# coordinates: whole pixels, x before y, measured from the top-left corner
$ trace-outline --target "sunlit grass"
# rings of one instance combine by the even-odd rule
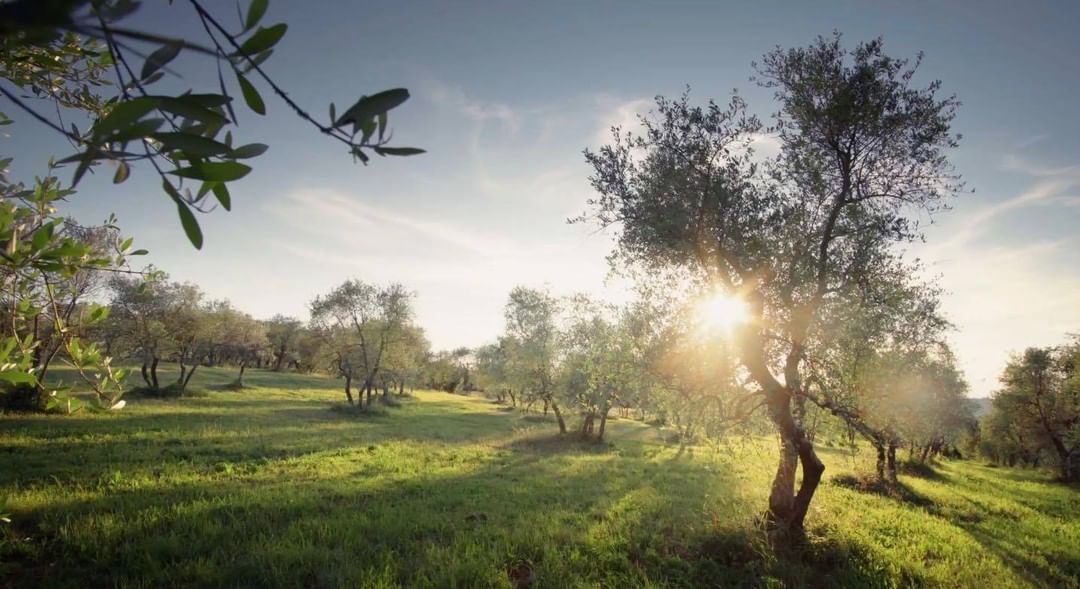
[[[535,571],[537,587],[840,586],[937,586],[946,587],[1075,586],[1080,569],[1080,528],[1077,490],[1053,484],[1039,473],[990,468],[971,462],[947,462],[924,478],[903,477],[905,491],[895,498],[859,491],[836,482],[869,468],[869,452],[854,453],[821,444],[828,471],[812,510],[807,546],[778,556],[766,549],[756,523],[775,464],[770,441],[737,437],[716,448],[664,445],[664,431],[620,419],[610,424],[611,447],[554,438],[555,425],[536,415],[524,417],[481,399],[425,391],[381,416],[359,418],[329,411],[342,397],[336,380],[250,371],[251,390],[228,392],[211,389],[235,378],[232,370],[200,369],[197,384],[211,388],[208,396],[164,401],[133,401],[123,412],[93,415],[4,417],[0,422],[0,497],[5,497],[14,523],[0,531],[0,586],[213,586],[510,587],[507,569],[523,562]]]

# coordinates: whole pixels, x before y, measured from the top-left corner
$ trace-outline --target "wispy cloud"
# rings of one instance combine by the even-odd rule
[[[650,98],[640,98],[622,99],[606,95],[598,95],[593,98],[598,109],[598,123],[595,131],[591,139],[589,147],[594,148],[610,143],[612,136],[612,128],[619,128],[622,133],[640,130],[640,116],[647,114],[654,103]]]
[[[1024,226],[1012,225],[1020,212],[1038,208],[1041,219],[1058,218],[1080,202],[1070,191],[1080,185],[1080,166],[1048,167],[1034,164],[1018,156],[1007,156],[1001,168],[1031,181],[1029,187],[1010,197],[976,207],[961,205],[933,232],[945,239],[913,249],[927,262],[927,270],[938,277],[947,294],[943,302],[944,310],[959,329],[952,338],[975,395],[987,395],[997,388],[997,378],[1010,353],[1028,346],[1050,345],[1059,342],[1066,332],[1080,328],[1080,272],[1075,270],[1076,252],[1080,250],[1080,237],[1072,232],[1054,234],[1050,224],[1020,234]],[[1019,235],[1030,236],[1025,242]]]
[[[501,308],[507,292],[517,284],[546,285],[561,295],[584,291],[615,299],[625,295],[628,286],[620,283],[606,284],[607,269],[604,256],[610,246],[603,236],[589,236],[584,229],[559,225],[558,234],[546,239],[517,238],[450,220],[442,220],[363,203],[346,194],[325,190],[297,190],[264,206],[267,212],[290,229],[275,245],[280,254],[297,260],[312,273],[335,276],[334,281],[355,275],[371,281],[400,281],[419,291],[418,312],[435,345],[474,345],[494,337],[501,327]]]
[[[418,92],[420,96],[426,98],[441,108],[455,111],[475,121],[481,122],[490,121],[500,122],[512,131],[517,131],[520,127],[520,114],[506,103],[486,101],[470,96],[460,87],[447,84],[431,77],[426,77],[419,82]]]

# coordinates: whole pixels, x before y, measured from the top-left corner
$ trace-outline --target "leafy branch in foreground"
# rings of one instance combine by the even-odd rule
[[[16,0],[0,4],[0,93],[19,109],[66,138],[79,151],[57,163],[74,165],[73,188],[93,166],[106,161],[115,163],[114,183],[127,181],[133,164],[146,161],[161,178],[163,191],[173,202],[187,237],[196,248],[201,248],[204,240],[195,212],[206,212],[217,206],[231,210],[230,184],[247,176],[253,168],[246,161],[264,154],[270,146],[260,143],[235,144],[229,126],[237,126],[237,89],[245,107],[254,114],[265,115],[268,107],[253,79],[266,84],[295,114],[322,133],[344,144],[353,158],[367,164],[371,153],[381,156],[409,156],[425,152],[420,148],[392,146],[387,114],[410,98],[407,90],[401,87],[361,97],[339,116],[331,102],[327,122],[320,122],[292,99],[262,68],[288,29],[287,23],[260,26],[268,7],[268,0],[252,0],[232,30],[196,0],[187,0],[207,35],[201,43],[118,26],[141,6],[130,0]],[[187,51],[215,61],[218,85],[211,91],[188,91],[175,95],[154,93],[149,88],[170,72],[169,65]],[[51,101],[55,115],[39,112],[20,93]],[[64,120],[69,109],[92,121],[85,130]],[[104,77],[109,69],[115,78],[116,95],[105,99],[98,90],[109,84]],[[142,59],[141,67],[132,66],[135,57]],[[226,77],[235,80],[235,88],[226,83]]]
[[[121,236],[113,218],[99,227],[82,227],[56,214],[55,203],[71,194],[73,190],[61,188],[59,180],[51,176],[37,179],[32,187],[11,183],[0,172],[0,330],[0,387],[5,393],[3,400],[7,408],[72,412],[81,406],[80,400],[63,395],[70,389],[63,386],[47,386],[46,377],[54,361],[61,359],[70,364],[93,393],[98,408],[120,408],[126,370],[112,368],[110,358],[82,337],[87,331],[107,318],[108,308],[90,302],[102,276],[109,273],[142,273],[129,270],[130,257],[143,255],[147,251],[132,249],[133,240]],[[6,168],[10,160],[0,161],[0,169]]]

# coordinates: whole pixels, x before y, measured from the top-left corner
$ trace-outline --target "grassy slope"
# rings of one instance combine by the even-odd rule
[[[0,531],[0,586],[354,586],[509,587],[507,567],[523,558],[535,567],[536,587],[727,586],[1076,586],[1080,568],[1080,494],[1031,472],[993,469],[967,462],[949,462],[918,478],[906,477],[903,499],[876,496],[837,484],[842,477],[866,469],[867,455],[823,449],[828,471],[809,518],[810,541],[796,553],[776,557],[763,548],[754,520],[763,505],[775,459],[766,442],[737,440],[715,449],[667,447],[656,429],[620,419],[611,425],[612,446],[603,448],[552,439],[553,424],[510,413],[480,399],[427,392],[383,417],[359,419],[327,410],[341,396],[334,380],[251,371],[249,381],[260,388],[174,401],[136,401],[119,413],[65,417],[10,416],[0,419],[0,498],[6,496],[15,523]],[[195,378],[205,384],[230,382],[234,372],[205,369]]]

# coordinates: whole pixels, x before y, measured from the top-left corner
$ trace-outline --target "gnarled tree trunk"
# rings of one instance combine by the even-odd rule
[[[557,419],[560,431],[560,434],[565,434],[567,431],[565,421],[561,413],[557,404],[553,400],[549,403]]]

